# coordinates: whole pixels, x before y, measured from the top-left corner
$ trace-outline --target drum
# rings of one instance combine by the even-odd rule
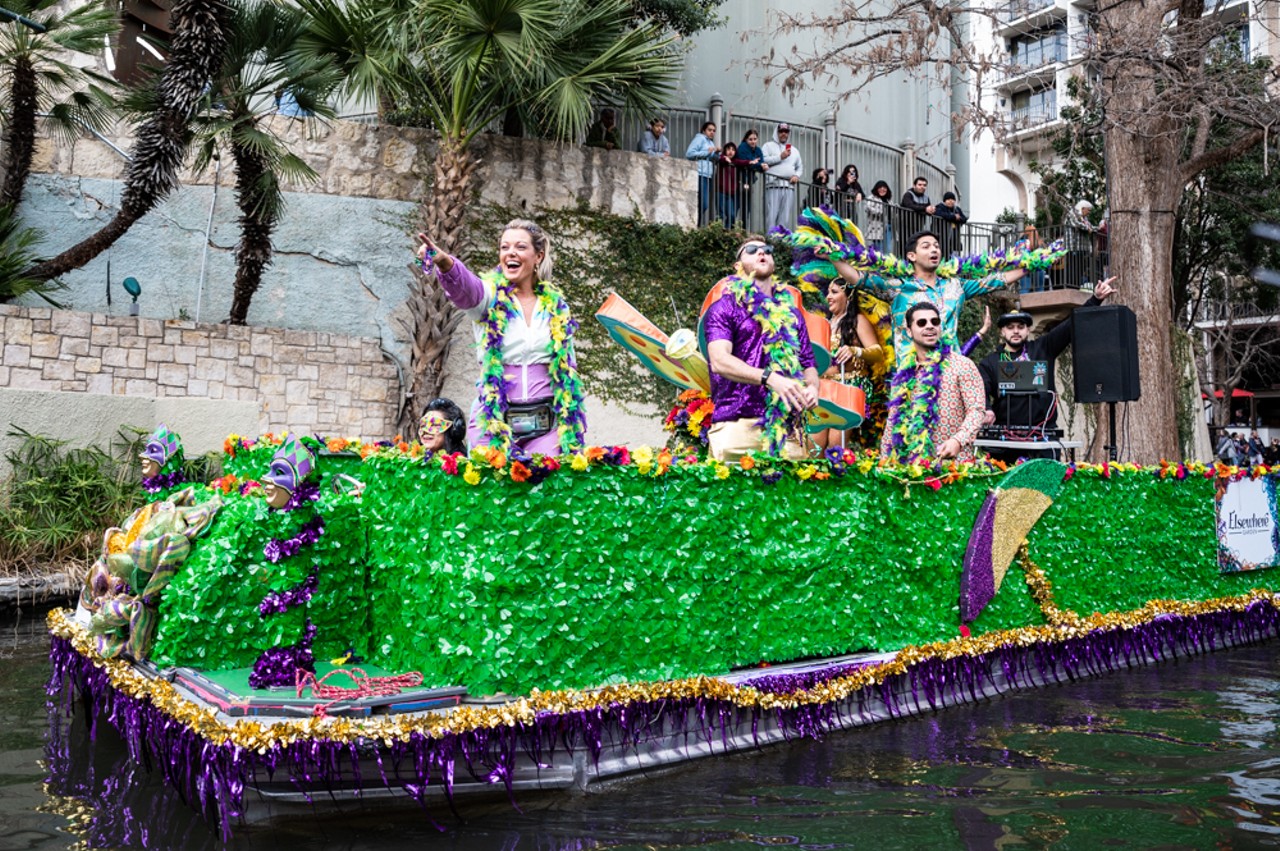
[[[859,387],[828,380],[821,380],[819,384],[819,405],[809,413],[806,423],[806,431],[814,433],[827,429],[847,430],[859,427],[865,418],[866,400],[864,391]]]

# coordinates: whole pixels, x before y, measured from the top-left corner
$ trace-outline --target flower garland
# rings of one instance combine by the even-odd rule
[[[673,435],[680,444],[691,443],[694,451],[705,450],[708,444],[708,438],[714,405],[708,395],[701,390],[691,389],[683,392],[678,396],[677,403],[668,414],[664,421],[663,429]]]
[[[248,678],[250,686],[255,689],[290,686],[295,685],[298,670],[315,673],[315,666],[312,648],[317,629],[307,618],[302,638],[293,645],[277,646],[265,651],[258,657]]]
[[[943,343],[920,363],[915,347],[910,345],[900,357],[900,368],[895,374],[891,383],[886,433],[889,437],[889,454],[901,462],[909,464],[922,464],[935,457],[936,449],[933,443],[932,431],[938,420],[938,406],[943,368],[951,353],[950,347]]]
[[[264,555],[271,563],[276,564],[286,558],[294,556],[304,547],[313,545],[325,532],[323,517],[316,516],[304,524],[297,534],[287,539],[281,539],[273,538],[264,545]]]
[[[800,347],[798,331],[799,325],[794,298],[788,290],[778,285],[775,278],[772,295],[766,295],[755,282],[737,275],[731,275],[725,280],[726,290],[748,313],[761,330],[765,357],[776,372],[794,380],[802,380],[803,372],[799,357]],[[764,413],[759,422],[763,433],[762,446],[768,455],[782,455],[789,432],[800,425],[802,411],[791,411],[781,396],[770,389]]]
[[[584,445],[585,425],[583,402],[584,394],[572,346],[572,338],[578,326],[562,293],[551,282],[539,281],[536,285],[539,310],[550,315],[551,353],[549,372],[553,395],[552,404],[561,451],[570,455]],[[507,405],[503,376],[502,346],[509,320],[521,310],[514,296],[515,286],[497,269],[482,275],[482,280],[494,289],[494,302],[484,321],[482,372],[479,387],[477,417],[481,431],[493,445],[504,452],[512,445],[511,429],[505,420]]]

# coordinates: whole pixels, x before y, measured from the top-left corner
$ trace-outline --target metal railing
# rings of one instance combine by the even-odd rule
[[[1000,20],[1006,23],[1026,17],[1045,9],[1052,7],[1056,4],[1055,0],[1009,0],[999,12],[998,16]]]

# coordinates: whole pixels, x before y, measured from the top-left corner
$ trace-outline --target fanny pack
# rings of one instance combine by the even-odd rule
[[[551,431],[555,420],[550,398],[520,403],[508,403],[505,420],[515,438],[532,438],[541,436]]]

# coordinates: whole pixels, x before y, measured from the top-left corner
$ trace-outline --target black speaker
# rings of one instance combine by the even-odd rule
[[[1077,401],[1082,403],[1134,401],[1140,398],[1141,389],[1138,360],[1136,315],[1129,308],[1122,306],[1079,307],[1072,315],[1073,334],[1074,391]]]

